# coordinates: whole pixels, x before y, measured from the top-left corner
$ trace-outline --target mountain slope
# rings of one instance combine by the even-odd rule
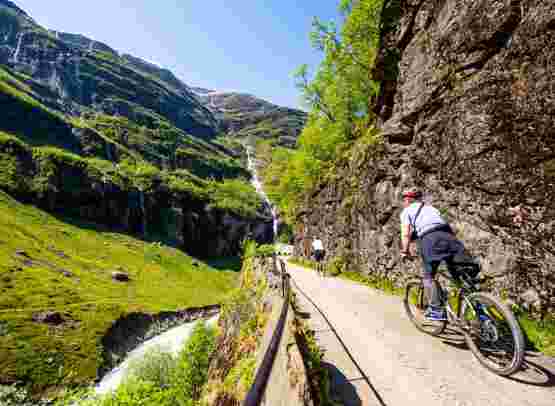
[[[265,223],[268,215],[254,190],[246,180],[251,176],[235,153],[214,138],[217,122],[210,111],[203,106],[189,89],[170,72],[128,55],[120,56],[108,46],[79,35],[50,32],[39,26],[22,11],[4,0],[0,5],[0,103],[3,113],[0,119],[0,131],[5,131],[8,140],[2,143],[4,175],[0,181],[0,188],[49,210],[77,213],[86,219],[144,235],[156,229],[158,237],[176,244],[195,255],[231,254],[239,250],[239,241],[250,232],[262,241],[268,238]],[[200,242],[211,237],[217,244],[207,246]],[[76,199],[75,184],[86,199]],[[159,210],[170,211],[171,216],[160,216]],[[37,176],[44,181],[37,188]],[[12,182],[13,176],[23,181]],[[199,228],[200,222],[209,227]],[[189,213],[195,217],[187,220]]]
[[[216,137],[219,123],[183,82],[168,71],[128,55],[120,55],[110,47],[80,35],[47,31],[11,2],[0,0],[0,234],[0,354],[0,384],[21,383],[31,388],[36,395],[67,385],[92,383],[104,361],[102,338],[116,319],[136,312],[150,313],[218,303],[235,283],[234,273],[214,269],[193,258],[237,256],[246,236],[268,243],[272,237],[271,219],[254,187],[236,146]],[[130,278],[126,283],[112,278],[114,272],[123,272]]]
[[[236,274],[231,271],[217,270],[191,258],[175,249],[145,242],[75,218],[57,218],[28,205],[23,205],[0,191],[0,316],[0,385],[23,381],[36,392],[65,385],[89,384],[97,377],[97,371],[104,363],[102,339],[114,321],[124,315],[135,313],[156,313],[212,304],[220,301],[235,284]],[[127,273],[130,282],[119,282],[111,278],[114,271]]]
[[[0,6],[0,62],[30,76],[44,86],[41,97],[61,111],[76,114],[90,109],[111,114],[117,114],[131,118],[145,119],[152,115],[158,115],[173,123],[177,127],[198,137],[211,138],[216,134],[215,121],[209,111],[202,106],[186,86],[175,87],[175,77],[169,82],[162,80],[163,74],[144,67],[127,57],[122,57],[109,47],[80,35],[50,32],[38,25],[25,14],[4,1]]]
[[[207,108],[211,110],[220,121],[221,129],[227,134],[233,137],[254,137],[258,139],[274,139],[278,145],[294,148],[298,137],[307,120],[307,114],[299,110],[278,106],[251,95],[232,92],[221,92],[200,88],[192,88]]]

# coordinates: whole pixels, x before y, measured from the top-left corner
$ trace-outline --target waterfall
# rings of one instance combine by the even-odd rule
[[[22,32],[17,35],[18,39],[16,50],[13,56],[13,61],[14,63],[18,63],[19,56],[21,49],[22,43],[25,35],[26,34]]]
[[[247,152],[248,168],[252,175],[252,180],[251,182],[255,188],[258,194],[260,194],[263,199],[265,204],[269,207],[272,215],[273,223],[273,233],[274,241],[277,237],[278,227],[277,212],[275,208],[270,201],[263,189],[262,183],[259,181],[256,165],[256,161],[253,156],[252,147],[248,146],[246,148]]]
[[[91,40],[90,44],[89,45],[88,52],[92,53],[94,51],[94,47],[95,41]]]

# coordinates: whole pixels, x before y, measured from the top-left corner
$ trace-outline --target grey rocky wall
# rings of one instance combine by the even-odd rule
[[[384,15],[389,21],[382,34],[382,46],[374,76],[382,81],[381,93],[375,102],[384,145],[372,151],[358,151],[358,158],[340,168],[335,181],[324,185],[311,196],[298,218],[297,246],[300,253],[304,238],[317,233],[322,236],[330,256],[349,264],[350,270],[390,279],[399,285],[420,270],[419,262],[403,265],[399,259],[400,244],[399,217],[401,208],[400,192],[407,187],[417,185],[431,194],[433,205],[444,211],[470,253],[480,257],[484,272],[496,276],[493,287],[497,293],[542,315],[555,311],[555,0],[409,0],[385,2]]]

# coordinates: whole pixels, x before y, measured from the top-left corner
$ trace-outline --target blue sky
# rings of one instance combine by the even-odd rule
[[[234,90],[253,94],[278,104],[294,107],[300,107],[299,93],[293,84],[292,73],[303,62],[315,67],[322,56],[311,49],[308,35],[313,15],[326,20],[337,19],[337,0],[103,0],[87,1],[65,0],[15,0],[16,4],[25,10],[39,23],[47,28],[67,32],[80,33],[107,44],[121,52],[129,53],[154,62],[171,70],[187,84],[219,90]]]

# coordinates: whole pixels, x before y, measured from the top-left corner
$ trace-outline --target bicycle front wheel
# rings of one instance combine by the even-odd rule
[[[510,310],[500,299],[485,293],[475,293],[465,297],[461,310],[461,318],[464,335],[468,346],[482,365],[496,374],[503,376],[508,376],[518,371],[522,364],[524,357],[525,343],[522,331],[516,318]]]
[[[418,330],[433,336],[437,336],[444,332],[447,323],[446,321],[434,321],[428,320],[424,317],[424,313],[429,304],[424,291],[423,280],[415,280],[408,283],[405,290],[404,305],[408,317]],[[437,289],[440,289],[439,283],[434,280]]]

